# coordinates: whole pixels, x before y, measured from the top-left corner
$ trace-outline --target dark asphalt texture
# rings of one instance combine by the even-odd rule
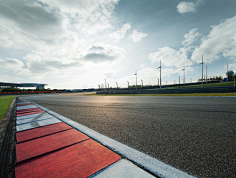
[[[30,96],[26,98],[75,121],[140,151],[158,159],[166,163],[197,177],[236,177],[236,97],[207,97],[149,96],[94,96],[72,95],[41,95],[37,96]]]

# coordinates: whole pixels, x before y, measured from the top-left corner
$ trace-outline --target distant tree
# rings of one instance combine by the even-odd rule
[[[1,91],[4,92],[17,92],[22,91],[18,88],[5,88]]]

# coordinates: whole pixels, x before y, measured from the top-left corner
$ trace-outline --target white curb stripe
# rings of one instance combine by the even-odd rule
[[[47,119],[56,118],[52,116],[47,113],[42,113],[44,114],[37,116],[39,117],[35,117],[26,119],[17,120],[16,123],[17,125],[29,123],[37,121],[46,120]]]
[[[23,104],[29,104],[31,102],[25,101],[27,102],[22,102],[16,103],[16,105]]]
[[[31,118],[32,119],[40,115],[45,114],[43,113],[38,113],[34,114],[30,114],[21,116],[17,116],[16,119],[17,120],[30,119]]]
[[[101,178],[110,177],[121,178],[130,177],[139,178],[137,177],[144,178],[153,178],[155,177],[151,175],[129,161],[125,159],[122,159],[117,162],[113,164],[106,169],[100,172],[96,173],[94,173],[96,174],[89,177],[90,178]]]
[[[39,127],[53,124],[60,123],[61,121],[55,118],[52,118],[50,119],[38,121],[33,122],[24,124],[16,125],[16,130],[17,132],[25,130],[27,130]]]
[[[138,151],[123,144],[110,138],[103,135],[80,124],[65,117],[50,110],[45,108],[46,111],[50,114],[71,126],[76,129],[80,131],[98,142],[109,148],[119,154],[143,168],[162,178],[194,178],[194,176],[192,176],[186,173],[156,159],[143,153]],[[35,103],[30,101],[32,103],[43,110],[44,110],[44,107],[41,106]]]
[[[38,108],[36,106],[32,105],[28,105],[24,106],[17,106],[17,110],[29,109],[34,108]]]

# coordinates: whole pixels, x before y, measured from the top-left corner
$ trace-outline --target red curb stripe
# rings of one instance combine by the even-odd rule
[[[26,103],[24,104],[19,104],[15,105],[19,107],[20,106],[21,106],[34,105],[30,103]]]
[[[122,157],[96,142],[90,139],[85,141],[71,146],[60,150],[56,152],[43,156],[25,163],[20,164],[16,165],[15,170],[15,178],[36,177],[48,177],[46,178],[55,177],[81,177],[79,178],[87,177],[106,167],[119,160]]]
[[[17,112],[26,112],[35,111],[42,110],[38,108],[28,108],[30,109],[25,109],[17,110]]]
[[[17,158],[17,162],[18,162],[35,157],[61,148],[67,146],[71,145],[89,138],[85,135],[81,133],[74,129],[69,130],[65,131],[59,133],[43,137],[25,142],[17,144],[16,146]]]
[[[45,136],[62,131],[68,130],[73,128],[62,122],[60,123],[54,124],[41,127],[28,130],[19,132],[16,133],[17,141],[17,143],[23,142],[25,141],[34,139]]]

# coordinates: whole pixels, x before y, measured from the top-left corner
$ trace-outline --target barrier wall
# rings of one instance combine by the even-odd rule
[[[99,91],[95,93],[100,94],[179,94],[196,93],[227,93],[236,92],[236,87],[232,86],[234,87],[218,87],[200,88],[189,88],[171,89],[166,89],[148,90],[143,89],[135,90],[113,90]]]
[[[0,95],[8,95],[17,94],[15,95],[22,94],[39,94],[54,93],[62,93],[62,91],[27,91],[25,92],[0,92]]]

